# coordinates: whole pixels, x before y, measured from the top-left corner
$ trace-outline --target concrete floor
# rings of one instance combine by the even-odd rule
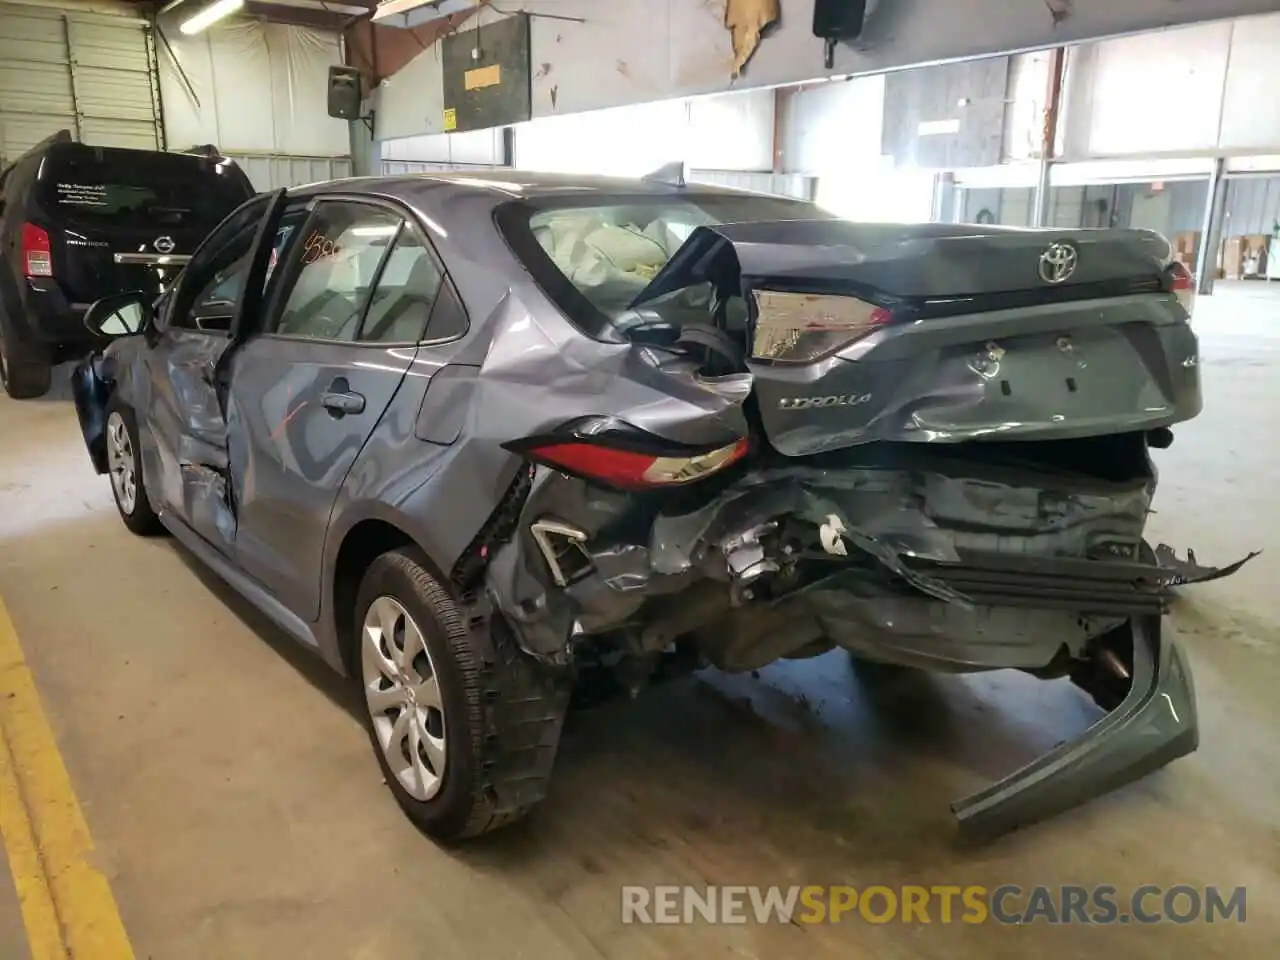
[[[415,833],[386,794],[347,690],[169,542],[134,539],[118,522],[107,482],[91,473],[65,393],[43,402],[0,402],[0,583],[138,955],[158,960],[216,958],[607,958],[711,957],[1044,958],[1273,957],[1280,938],[1280,610],[1275,604],[1276,554],[1269,551],[1233,578],[1193,589],[1173,619],[1196,671],[1203,730],[1200,751],[1136,786],[975,852],[954,845],[946,802],[1083,728],[1097,715],[1074,689],[1014,675],[973,679],[927,678],[870,696],[839,656],[767,669],[759,678],[697,677],[572,719],[550,799],[534,820],[457,852],[444,851]],[[621,884],[977,884],[1248,885],[1248,923],[1153,927],[872,925],[639,927],[620,923]],[[1277,541],[1280,448],[1271,422],[1280,406],[1280,293],[1247,286],[1200,301],[1207,411],[1164,454],[1153,536],[1222,563]],[[0,957],[24,957],[11,886],[0,883]]]

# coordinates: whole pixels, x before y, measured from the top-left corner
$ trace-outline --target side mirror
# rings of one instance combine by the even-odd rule
[[[84,315],[84,325],[94,336],[110,338],[122,337],[142,333],[151,325],[153,317],[153,295],[141,291],[132,291],[104,297],[92,303]]]

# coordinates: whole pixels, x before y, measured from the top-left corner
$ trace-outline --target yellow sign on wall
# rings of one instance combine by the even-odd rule
[[[466,71],[464,75],[464,88],[469,91],[501,84],[501,65],[496,63],[491,65]]]
[[[446,108],[443,114],[443,127],[444,131],[448,132],[456,130],[457,124],[456,109],[452,108]]]

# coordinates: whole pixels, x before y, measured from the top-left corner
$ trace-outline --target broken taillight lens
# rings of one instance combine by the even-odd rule
[[[21,238],[22,261],[24,265],[25,276],[30,278],[49,277],[53,276],[51,244],[48,232],[35,224],[24,223],[21,228]]]
[[[1173,292],[1190,318],[1193,312],[1196,296],[1196,290],[1194,277],[1186,266],[1180,262],[1175,261],[1169,266],[1170,286],[1170,291]]]
[[[752,353],[752,359],[780,363],[807,363],[819,359],[868,335],[891,321],[893,316],[888,309],[865,302],[856,297],[760,290],[755,292],[756,319]]]
[[[702,450],[674,452],[655,439],[653,450],[646,450],[629,435],[625,441],[619,441],[608,436],[553,435],[519,442],[508,447],[532,461],[577,477],[620,489],[635,491],[683,485],[703,479],[741,460],[749,451],[749,443],[745,438],[728,445]]]

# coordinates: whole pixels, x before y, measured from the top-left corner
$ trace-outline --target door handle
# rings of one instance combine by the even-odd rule
[[[320,403],[336,417],[360,414],[366,409],[366,398],[355,392],[332,390],[323,394]]]

